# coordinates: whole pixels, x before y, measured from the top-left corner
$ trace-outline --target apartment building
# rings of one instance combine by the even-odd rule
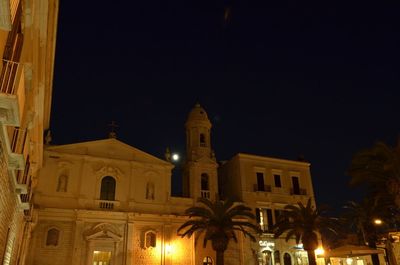
[[[58,7],[58,0],[0,0],[0,53],[2,57],[0,64],[0,263],[5,265],[12,264],[25,264],[25,259],[29,243],[30,233],[36,221],[33,211],[32,199],[37,179],[37,173],[42,165],[44,132],[49,126],[55,49]]]

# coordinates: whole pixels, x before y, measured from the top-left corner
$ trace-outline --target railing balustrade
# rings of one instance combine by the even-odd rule
[[[201,190],[201,197],[203,198],[210,199],[210,191],[208,190]]]
[[[19,84],[19,77],[24,66],[20,63],[2,59],[2,68],[0,76],[0,93],[8,94],[12,95],[16,95]]]
[[[101,209],[110,210],[114,209],[114,203],[115,205],[114,201],[105,201],[101,200],[100,202],[99,200],[99,208]]]
[[[263,188],[264,189],[260,189],[259,185],[258,184],[254,184],[253,187],[253,191],[258,191],[267,192],[271,192],[272,190],[272,189],[271,185],[264,185]]]
[[[290,190],[290,194],[293,195],[307,195],[307,190],[302,188],[297,190],[296,190],[292,188]]]
[[[11,141],[10,144],[10,148],[12,153],[23,154],[25,154],[25,151],[27,147],[26,144],[27,134],[27,130],[21,129],[18,127],[9,127],[9,129],[8,129]]]

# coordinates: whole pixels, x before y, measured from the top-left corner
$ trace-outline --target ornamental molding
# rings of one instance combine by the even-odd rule
[[[122,241],[123,239],[119,232],[119,229],[113,225],[109,223],[100,223],[94,226],[85,233],[85,238],[87,241],[100,240],[110,240],[116,242]]]

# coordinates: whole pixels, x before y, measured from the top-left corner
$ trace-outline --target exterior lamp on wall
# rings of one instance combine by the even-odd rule
[[[324,255],[324,249],[321,247],[320,247],[316,249],[315,252],[316,255]]]
[[[168,254],[168,255],[172,253],[172,246],[168,243],[165,248],[166,254]]]
[[[375,225],[382,225],[383,221],[380,219],[374,219],[373,221]]]
[[[348,265],[352,265],[353,261],[353,259],[351,258],[347,258],[346,260],[346,264]]]

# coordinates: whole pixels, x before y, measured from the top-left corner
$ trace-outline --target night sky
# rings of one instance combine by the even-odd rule
[[[338,209],[346,200],[360,198],[360,191],[347,188],[349,178],[345,172],[354,153],[361,149],[371,147],[378,139],[394,145],[400,132],[400,51],[400,38],[398,22],[399,7],[376,1],[372,4],[350,1],[323,3],[299,1],[261,1],[243,0],[219,2],[215,0],[146,0],[142,1],[81,1],[78,6],[75,1],[61,1],[59,18],[51,124],[54,144],[65,144],[106,138],[109,131],[108,124],[114,119],[118,124],[118,139],[155,156],[162,157],[166,147],[183,155],[185,140],[184,123],[191,108],[198,102],[205,108],[213,125],[212,142],[218,160],[226,160],[240,152],[291,159],[296,159],[302,154],[312,165],[311,170],[317,202],[330,204]]]

